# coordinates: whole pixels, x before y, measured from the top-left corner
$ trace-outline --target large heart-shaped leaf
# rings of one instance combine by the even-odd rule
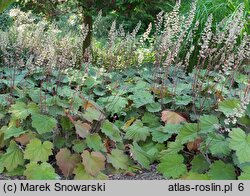
[[[103,98],[100,98],[98,101],[102,102],[103,105],[105,105],[105,107],[107,110],[107,111],[111,112],[111,116],[112,115],[116,113],[119,114],[124,111],[125,108],[128,103],[128,100],[125,98],[118,95],[114,96],[111,96]]]
[[[146,109],[150,112],[154,113],[155,112],[159,112],[161,110],[161,106],[160,103],[156,102],[152,103],[146,105]]]
[[[95,134],[89,134],[86,138],[86,142],[87,146],[95,151],[105,151],[105,148],[101,138],[97,133],[93,133]]]
[[[81,154],[82,158],[82,161],[86,171],[87,171],[87,173],[93,176],[97,176],[99,172],[103,170],[105,167],[105,160],[106,160],[103,154],[99,152],[90,152],[86,150]]]
[[[242,129],[238,128],[234,128],[229,134],[230,138],[231,138],[229,142],[229,146],[231,149],[236,151],[236,154],[238,159],[240,163],[249,162],[250,162],[250,134],[246,135],[246,134]]]
[[[6,153],[2,155],[1,164],[2,165],[6,168],[9,172],[12,171],[18,167],[18,165],[23,165],[24,161],[23,156],[23,154],[21,150],[16,144],[14,141],[11,141]]]
[[[188,142],[194,141],[198,136],[198,130],[199,132],[198,125],[195,123],[186,123],[180,130],[180,132],[177,137],[177,139],[181,141],[182,144],[184,144]]]
[[[3,131],[4,135],[4,140],[6,140],[12,137],[17,137],[22,134],[26,133],[28,130],[24,130],[21,128],[20,127],[18,128],[14,126],[9,127],[4,126],[1,130]]]
[[[211,134],[210,134],[207,136],[206,143],[210,152],[213,154],[211,155],[224,156],[229,155],[231,151],[231,149],[229,147],[229,142],[228,138],[226,139],[223,135],[219,134],[213,134],[215,133]]]
[[[150,135],[149,128],[142,125],[144,124],[139,120],[136,120],[132,125],[125,129],[126,133],[125,138],[128,139],[132,139],[132,140],[137,142],[138,141],[145,141],[148,136]]]
[[[74,122],[75,130],[76,128],[76,133],[82,138],[86,138],[86,136],[90,134],[90,131],[92,127],[90,124],[81,122],[79,119],[78,121]]]
[[[192,102],[192,97],[187,95],[178,95],[180,96],[176,96],[175,100],[175,104],[177,105],[181,105],[185,106]]]
[[[230,164],[226,164],[220,160],[219,161],[215,161],[214,163],[210,165],[210,169],[208,173],[212,180],[234,180],[236,179],[235,168]]]
[[[37,114],[33,114],[32,117],[32,126],[36,129],[39,134],[47,133],[48,132],[52,132],[55,127],[56,127],[57,121],[57,120],[52,117],[47,116],[45,115]]]
[[[144,91],[135,91],[134,94],[129,96],[129,97],[133,102],[136,108],[138,108],[144,105],[154,103],[153,95],[149,94],[151,93],[147,91],[142,90]]]
[[[172,135],[173,134],[166,133],[161,130],[164,128],[160,127],[156,129],[151,132],[152,138],[152,140],[159,143],[163,143],[169,139]]]
[[[242,171],[243,170],[241,174],[238,178],[240,180],[250,180],[250,166],[247,166],[243,167]]]
[[[238,99],[234,99],[234,98],[232,99],[227,99],[219,103],[218,107],[218,111],[220,111],[224,113],[224,115],[228,116],[231,115],[235,114],[235,110],[239,108],[240,104],[240,101]]]
[[[121,137],[119,129],[117,128],[115,124],[112,123],[107,120],[105,120],[102,125],[101,128],[101,132],[102,132],[106,135],[112,140],[117,142],[121,142],[122,141],[122,137]]]
[[[192,166],[191,171],[194,172],[201,173],[199,174],[203,173],[209,169],[209,164],[205,158],[201,155],[196,155],[191,162]]]
[[[36,139],[32,139],[29,144],[28,143],[24,152],[24,158],[33,161],[37,162],[38,161],[46,162],[47,161],[49,156],[52,155],[52,151],[53,145],[51,142],[47,141],[46,141],[42,143],[40,139],[34,138]]]
[[[83,117],[85,119],[90,122],[93,122],[93,120],[100,121],[104,119],[105,117],[103,113],[99,110],[94,107],[88,107],[86,111],[84,112]]]
[[[24,120],[25,119],[31,114],[35,114],[39,112],[39,108],[37,104],[33,103],[29,103],[27,106],[25,103],[21,102],[16,102],[15,104],[11,106],[10,111],[14,116],[18,119]]]
[[[168,153],[177,153],[184,148],[184,147],[180,140],[177,139],[173,142],[168,142],[167,149],[163,151],[163,154]]]
[[[161,125],[160,120],[160,118],[153,114],[148,112],[146,112],[142,118],[142,120],[143,124],[151,128],[152,127],[159,127]]]
[[[78,164],[76,168],[75,168],[73,173],[75,174],[74,180],[108,180],[108,176],[107,176],[101,172],[98,173],[97,176],[93,176],[86,172],[86,171],[83,165],[82,164]]]
[[[212,132],[217,129],[219,128],[219,121],[217,117],[212,115],[204,115],[200,117],[199,121],[200,121],[199,125],[201,130],[200,133],[205,133]]]
[[[28,180],[58,180],[59,178],[59,176],[55,173],[55,169],[48,163],[46,162],[39,164],[35,162],[32,162],[26,165],[26,170],[24,171],[24,175],[26,176]]]
[[[107,159],[108,163],[111,163],[115,169],[126,169],[128,168],[129,160],[128,156],[123,153],[124,152],[118,149],[113,149],[115,150],[112,150],[111,154],[108,154]]]
[[[160,164],[158,165],[157,170],[162,173],[165,177],[169,178],[173,178],[175,179],[181,176],[182,175],[184,175],[187,171],[186,165],[182,162],[184,162],[184,158],[183,156],[179,154],[171,153],[172,154],[167,154],[163,156],[160,160]]]
[[[135,160],[141,165],[145,168],[148,169],[150,168],[150,159],[147,153],[135,142],[133,142],[133,145],[130,145],[130,149],[132,154],[133,159]]]
[[[78,154],[71,154],[71,153],[67,148],[63,148],[57,153],[56,158],[57,164],[62,172],[66,178],[70,176],[73,172],[73,171],[78,163],[80,163],[81,159],[80,155]]]

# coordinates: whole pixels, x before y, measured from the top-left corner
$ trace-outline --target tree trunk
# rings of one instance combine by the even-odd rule
[[[83,52],[83,56],[84,56],[86,49],[90,47],[91,46],[92,36],[92,24],[93,22],[92,17],[89,13],[85,11],[84,14],[84,21],[83,21],[85,26],[88,26],[89,30],[87,35],[84,41],[83,42],[83,46],[82,48]]]

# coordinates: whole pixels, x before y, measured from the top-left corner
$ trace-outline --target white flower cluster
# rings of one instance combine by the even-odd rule
[[[138,63],[141,64],[142,64],[144,59],[144,55],[143,52],[139,51],[138,54]]]
[[[186,55],[185,59],[184,63],[185,61],[185,67],[187,68],[189,64],[190,58],[192,54],[195,49],[195,44],[194,46],[193,41],[195,36],[194,35],[198,29],[199,25],[199,21],[196,21],[195,25],[191,32],[190,33],[189,37],[187,38],[188,40],[189,45],[191,45],[191,48],[190,46],[189,50]]]
[[[20,15],[21,11],[20,13],[20,9],[16,9],[18,8],[14,9],[11,9],[9,13],[9,16],[12,17],[18,17],[16,16]]]
[[[93,33],[95,34],[97,31],[99,25],[102,19],[102,11],[101,9],[98,13],[97,17],[96,18],[93,23]]]
[[[183,17],[180,13],[180,1],[178,1],[175,6],[172,12],[166,13],[164,16],[164,21],[163,18],[163,14],[162,12],[157,15],[157,22],[156,24],[157,34],[162,31],[161,35],[159,37],[159,44],[157,41],[157,49],[158,47],[157,54],[155,64],[159,65],[161,64],[166,67],[167,67],[173,63],[177,58],[180,52],[182,46],[188,35],[188,31],[192,25],[194,20],[196,7],[196,2],[195,0],[192,4],[191,9],[189,13],[187,18]],[[189,61],[190,56],[192,52],[193,47],[192,46],[191,53],[187,55],[187,61]]]
[[[231,115],[227,117],[224,121],[225,124],[228,125],[231,123],[234,124],[236,124],[237,120],[235,116],[231,116]]]
[[[145,42],[147,40],[152,29],[152,23],[149,23],[147,30],[145,31],[140,40],[141,43]]]
[[[70,16],[67,22],[68,22],[70,26],[74,26],[76,24],[77,20],[77,16],[74,14]]]
[[[38,22],[34,22],[34,18],[30,12],[23,12],[19,9],[11,9],[9,15],[15,20],[8,32],[4,32],[0,31],[0,49],[3,55],[3,59],[7,65],[11,66],[14,65],[11,61],[15,61],[18,65],[27,67],[31,69],[38,67],[43,67],[48,70],[58,67],[63,68],[61,67],[75,66],[79,59],[82,59],[82,54],[81,50],[83,41],[86,37],[88,31],[88,27],[83,27],[82,31],[74,34],[70,32],[63,37],[57,36],[62,32],[54,23],[50,24],[44,19]],[[29,51],[23,56],[24,51]]]
[[[232,130],[230,128],[223,126],[222,125],[219,129],[219,133],[222,134],[226,132],[228,133]]]
[[[242,3],[239,8],[235,14],[232,20],[231,20],[227,26],[227,29],[228,33],[227,37],[225,41],[228,51],[229,51],[233,50],[235,43],[236,45],[236,40],[241,32],[241,31],[244,26],[243,18],[244,14],[244,7]]]
[[[135,37],[139,31],[139,30],[141,26],[141,21],[139,21],[136,26],[133,30],[131,34],[131,35],[134,39]]]
[[[19,25],[25,24],[29,24],[33,22],[34,20],[35,19],[30,16],[32,15],[31,12],[32,11],[26,12],[21,11],[19,8],[13,8],[15,9],[11,9],[9,12],[9,16],[14,19],[15,23]]]
[[[109,44],[108,42],[109,48],[112,48],[114,46],[115,40],[117,36],[116,25],[116,21],[114,20],[111,26],[109,33],[109,38],[108,36]]]
[[[229,128],[224,128],[224,132],[228,132],[228,133],[232,130]]]
[[[212,30],[211,31],[212,25],[213,17],[211,14],[208,18],[208,19],[205,26],[204,30],[202,34],[202,43],[200,43],[201,46],[200,55],[202,58],[206,58],[208,54],[209,50],[209,45],[213,35]]]
[[[122,24],[119,25],[118,34],[119,36],[124,39],[126,35],[125,31]]]
[[[234,54],[230,54],[229,56],[225,61],[224,67],[223,65],[222,68],[222,72],[220,69],[220,73],[223,73],[228,76],[229,75],[231,75],[231,71],[234,65],[235,58]]]
[[[158,14],[157,14],[155,22],[156,32],[155,30],[155,35],[161,34],[161,32],[164,16],[164,12],[162,11]]]

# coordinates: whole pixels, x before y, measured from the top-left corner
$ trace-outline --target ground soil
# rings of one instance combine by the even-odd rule
[[[165,180],[165,178],[160,174],[156,171],[156,166],[152,165],[150,170],[142,170],[137,173],[133,174],[129,173],[125,174],[119,174],[111,175],[109,176],[109,180]],[[7,176],[0,174],[0,180],[25,180],[25,177],[21,176],[11,176],[13,177]]]
[[[160,174],[156,171],[156,167],[154,165],[150,167],[152,168],[151,169],[150,171],[148,170],[143,170],[134,175],[122,174],[117,174],[109,177],[110,180],[165,180],[165,178]]]

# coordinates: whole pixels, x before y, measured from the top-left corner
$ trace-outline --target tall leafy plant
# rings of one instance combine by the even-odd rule
[[[12,4],[15,0],[1,0],[0,3],[0,13],[2,13],[8,6]]]

